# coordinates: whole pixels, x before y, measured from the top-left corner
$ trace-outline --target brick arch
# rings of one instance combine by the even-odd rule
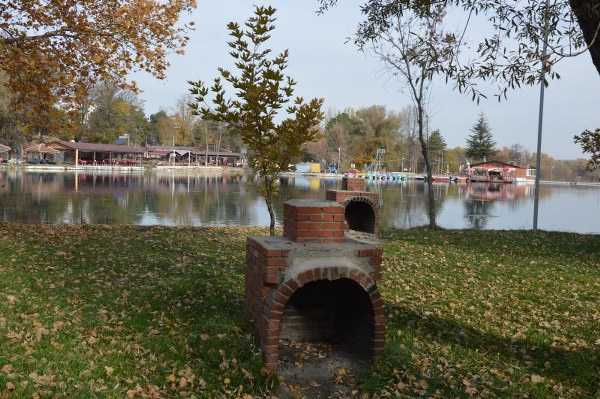
[[[266,366],[271,370],[276,370],[278,362],[280,331],[283,313],[288,302],[299,289],[310,283],[326,280],[332,282],[343,279],[352,281],[362,288],[369,298],[373,313],[373,332],[371,350],[374,361],[378,360],[383,354],[385,335],[383,302],[375,281],[361,269],[349,267],[327,267],[325,268],[315,268],[304,271],[295,276],[290,276],[273,288],[267,297],[262,312],[262,316],[259,323],[259,330],[263,330],[263,349],[265,353]]]
[[[378,223],[377,206],[370,198],[361,196],[357,196],[351,197],[340,203],[344,208],[344,215],[349,228],[352,230],[357,231],[374,234],[377,229]]]
[[[352,197],[348,198],[342,202],[340,203],[345,207],[351,202],[365,202],[371,206],[371,208],[376,209],[377,207],[371,199],[366,197],[360,196],[354,196],[356,197]]]

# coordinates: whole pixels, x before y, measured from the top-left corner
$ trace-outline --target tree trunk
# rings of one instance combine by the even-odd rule
[[[597,35],[598,27],[600,24],[600,3],[596,0],[569,0],[570,6],[577,19],[579,25],[583,33],[584,38],[589,47],[589,51],[592,59],[592,61],[598,72],[600,75],[600,34]]]
[[[419,140],[421,144],[421,148],[426,168],[426,182],[428,190],[428,203],[429,225],[429,229],[433,229],[437,228],[436,223],[435,200],[433,189],[432,180],[432,173],[428,155],[427,146],[424,136],[423,118],[421,116],[424,110],[419,110],[418,122],[419,128]]]
[[[273,182],[269,177],[265,176],[263,181],[265,186],[264,189],[264,196],[270,218],[270,222],[269,229],[270,236],[275,236],[275,217],[273,207]]]

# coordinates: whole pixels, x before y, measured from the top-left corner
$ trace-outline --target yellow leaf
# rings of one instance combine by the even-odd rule
[[[114,368],[109,366],[104,366],[105,370],[107,374],[107,375],[111,375],[114,371]]]
[[[421,387],[423,389],[427,389],[428,387],[428,383],[424,379],[420,379],[418,382],[419,387]]]
[[[167,378],[167,380],[171,382],[175,382],[176,380],[176,376],[174,374],[170,374]]]
[[[179,388],[185,388],[187,385],[187,379],[184,377],[182,377],[179,382]]]
[[[135,397],[136,393],[136,391],[134,390],[128,390],[127,392],[127,396],[131,398]]]
[[[343,368],[342,368],[338,370],[338,374],[343,376],[346,375],[347,375],[347,371]]]
[[[231,381],[230,380],[229,378],[225,378],[224,380],[224,384],[227,385],[229,385]]]

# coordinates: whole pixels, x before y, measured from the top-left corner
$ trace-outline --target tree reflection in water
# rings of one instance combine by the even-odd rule
[[[1,220],[11,222],[57,224],[119,224],[185,226],[215,225],[224,226],[246,225],[267,227],[269,218],[264,201],[252,186],[245,184],[252,176],[244,175],[240,178],[216,174],[157,172],[131,174],[107,173],[40,173],[11,169],[0,170],[0,208]],[[439,183],[434,186],[439,225],[446,228],[502,229],[529,228],[534,189],[533,185],[519,184],[455,184]],[[381,227],[411,228],[427,224],[426,186],[420,182],[367,181],[366,190],[379,193],[379,219]],[[540,224],[544,230],[544,223],[561,223],[558,229],[582,232],[599,232],[596,224],[591,224],[585,209],[594,209],[600,187],[542,186]],[[315,177],[290,177],[280,180],[280,193],[275,202],[276,223],[281,227],[284,201],[294,198],[325,199],[326,189],[341,189],[341,178],[320,179]],[[574,213],[561,219],[567,206]],[[543,210],[552,214],[552,221],[544,217]],[[571,206],[577,200],[578,207]]]

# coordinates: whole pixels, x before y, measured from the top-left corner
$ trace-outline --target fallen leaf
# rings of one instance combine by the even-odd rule
[[[531,378],[531,382],[535,384],[537,384],[542,382],[546,379],[544,377],[537,375],[532,375]]]
[[[187,385],[187,379],[184,377],[182,377],[179,382],[179,388],[185,388]]]

